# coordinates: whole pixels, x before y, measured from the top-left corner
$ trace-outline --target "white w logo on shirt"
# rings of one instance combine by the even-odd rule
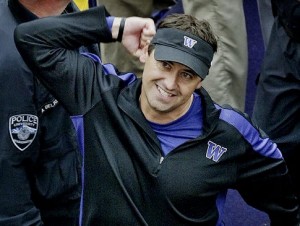
[[[222,147],[219,145],[211,141],[208,141],[208,146],[206,154],[206,156],[208,159],[212,159],[213,161],[218,162],[220,158],[227,150],[227,148]]]

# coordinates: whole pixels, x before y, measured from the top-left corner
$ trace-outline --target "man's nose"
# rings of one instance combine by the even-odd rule
[[[177,88],[177,78],[176,73],[168,73],[170,74],[166,75],[165,80],[165,85],[168,90],[173,90]]]

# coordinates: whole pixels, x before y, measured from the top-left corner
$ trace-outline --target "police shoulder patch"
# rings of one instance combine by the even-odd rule
[[[10,136],[14,145],[21,151],[23,151],[30,146],[30,145],[34,140],[36,136],[38,129],[38,118],[36,115],[26,114],[21,114],[17,115],[14,115],[9,118],[9,130]]]

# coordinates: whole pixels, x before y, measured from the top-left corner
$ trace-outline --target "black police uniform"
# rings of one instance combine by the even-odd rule
[[[0,225],[12,225],[16,226],[35,225],[42,225],[42,221],[47,225],[78,225],[78,218],[81,189],[81,158],[78,148],[74,127],[67,113],[52,95],[38,81],[23,61],[16,48],[13,37],[13,33],[16,26],[21,23],[36,19],[34,15],[27,10],[16,0],[9,0],[8,3],[1,3],[0,12],[0,102],[1,109],[0,114],[0,203]],[[78,9],[71,2],[64,12],[72,12]]]

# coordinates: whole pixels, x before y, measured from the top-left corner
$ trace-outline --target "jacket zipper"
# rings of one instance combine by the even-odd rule
[[[163,164],[162,163],[164,159],[164,157],[162,155],[160,158],[159,164]]]

